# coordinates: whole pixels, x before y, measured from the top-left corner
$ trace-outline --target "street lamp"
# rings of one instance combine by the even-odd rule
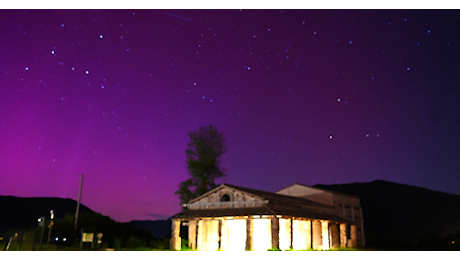
[[[47,245],[49,245],[51,233],[52,226],[54,225],[54,220],[53,222],[54,216],[54,212],[52,209],[50,212],[50,219],[51,219],[50,223],[48,227],[49,227],[49,231],[48,236]]]
[[[44,229],[45,221],[45,217],[43,216],[44,217],[40,217],[38,220],[38,226],[41,226],[42,228],[40,240],[40,249],[42,246],[43,237]]]

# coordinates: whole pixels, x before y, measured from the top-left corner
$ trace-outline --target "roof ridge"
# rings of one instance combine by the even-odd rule
[[[324,189],[316,187],[303,184],[295,182],[294,184],[277,191],[278,192],[282,190],[297,184],[298,185],[306,187],[311,188],[328,192],[335,194],[347,196],[352,197],[359,198],[358,196],[345,193],[335,191],[326,189]],[[318,185],[326,185],[324,184],[315,184]]]

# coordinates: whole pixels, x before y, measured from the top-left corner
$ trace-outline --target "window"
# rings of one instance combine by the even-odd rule
[[[230,196],[228,194],[224,194],[221,198],[222,203],[223,202],[230,201]]]

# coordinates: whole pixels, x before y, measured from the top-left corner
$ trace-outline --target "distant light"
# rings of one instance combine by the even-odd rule
[[[410,69],[410,67],[409,67],[405,70],[409,71]]]
[[[72,70],[75,70],[74,66],[73,68],[72,66]]]
[[[102,33],[99,37],[100,37],[101,40],[103,37]]]
[[[56,236],[55,241],[58,241],[58,237],[57,238]]]
[[[334,137],[331,135],[328,137],[331,139]]]
[[[369,137],[369,134],[366,134],[366,137]]]
[[[248,67],[247,70],[250,70],[250,67]]]
[[[54,50],[50,52],[52,53],[50,54],[54,55],[55,54]]]
[[[349,44],[352,44],[352,41],[349,41]]]
[[[338,102],[342,101],[340,100],[342,99],[338,98]]]
[[[86,74],[89,74],[89,71],[86,71]]]
[[[25,67],[25,69],[27,72],[29,68],[27,67]]]
[[[63,241],[66,241],[66,238],[63,238]]]

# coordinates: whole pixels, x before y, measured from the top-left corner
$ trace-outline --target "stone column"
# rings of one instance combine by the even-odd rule
[[[321,220],[322,238],[322,250],[329,250],[329,221],[325,220]]]
[[[292,234],[291,229],[291,219],[280,218],[279,223],[279,246],[280,250],[289,250],[291,247],[291,238]]]
[[[357,228],[355,224],[353,224],[352,226],[351,224],[350,231],[351,243],[351,247],[355,248],[356,246],[357,248]]]
[[[272,243],[272,248],[279,248],[279,220],[276,216],[271,218],[271,225]]]
[[[180,219],[172,219],[172,233],[170,241],[170,249],[173,250],[181,250],[181,246],[180,229],[180,223],[181,223]]]
[[[227,220],[223,219],[221,221],[221,230],[220,235],[221,233],[220,240],[220,250],[226,251],[227,249],[228,251],[228,231]]]
[[[307,220],[306,223],[306,232],[307,238],[306,236],[307,249],[311,249],[312,247],[312,239],[311,230],[312,232],[311,227],[311,220]]]
[[[189,228],[188,232],[189,240],[188,246],[192,249],[196,249],[196,236],[197,226],[196,228],[197,223],[195,220],[191,220],[190,222],[189,220]]]
[[[312,243],[313,245],[313,249],[318,250],[320,250],[320,246],[322,249],[322,244],[321,233],[322,235],[321,228],[321,222],[318,220],[313,220],[312,223],[313,239]]]
[[[253,221],[252,217],[248,217],[247,220],[247,224],[246,229],[247,233],[246,246],[246,250],[253,250]]]
[[[205,250],[204,237],[206,232],[204,222],[203,220],[199,220],[198,223],[198,227],[197,244],[197,250]]]
[[[341,223],[340,226],[340,247],[344,248],[347,247],[347,224],[345,223]]]
[[[331,235],[332,244],[332,248],[339,248],[340,246],[339,232],[337,223],[333,222],[335,223],[330,223]]]

